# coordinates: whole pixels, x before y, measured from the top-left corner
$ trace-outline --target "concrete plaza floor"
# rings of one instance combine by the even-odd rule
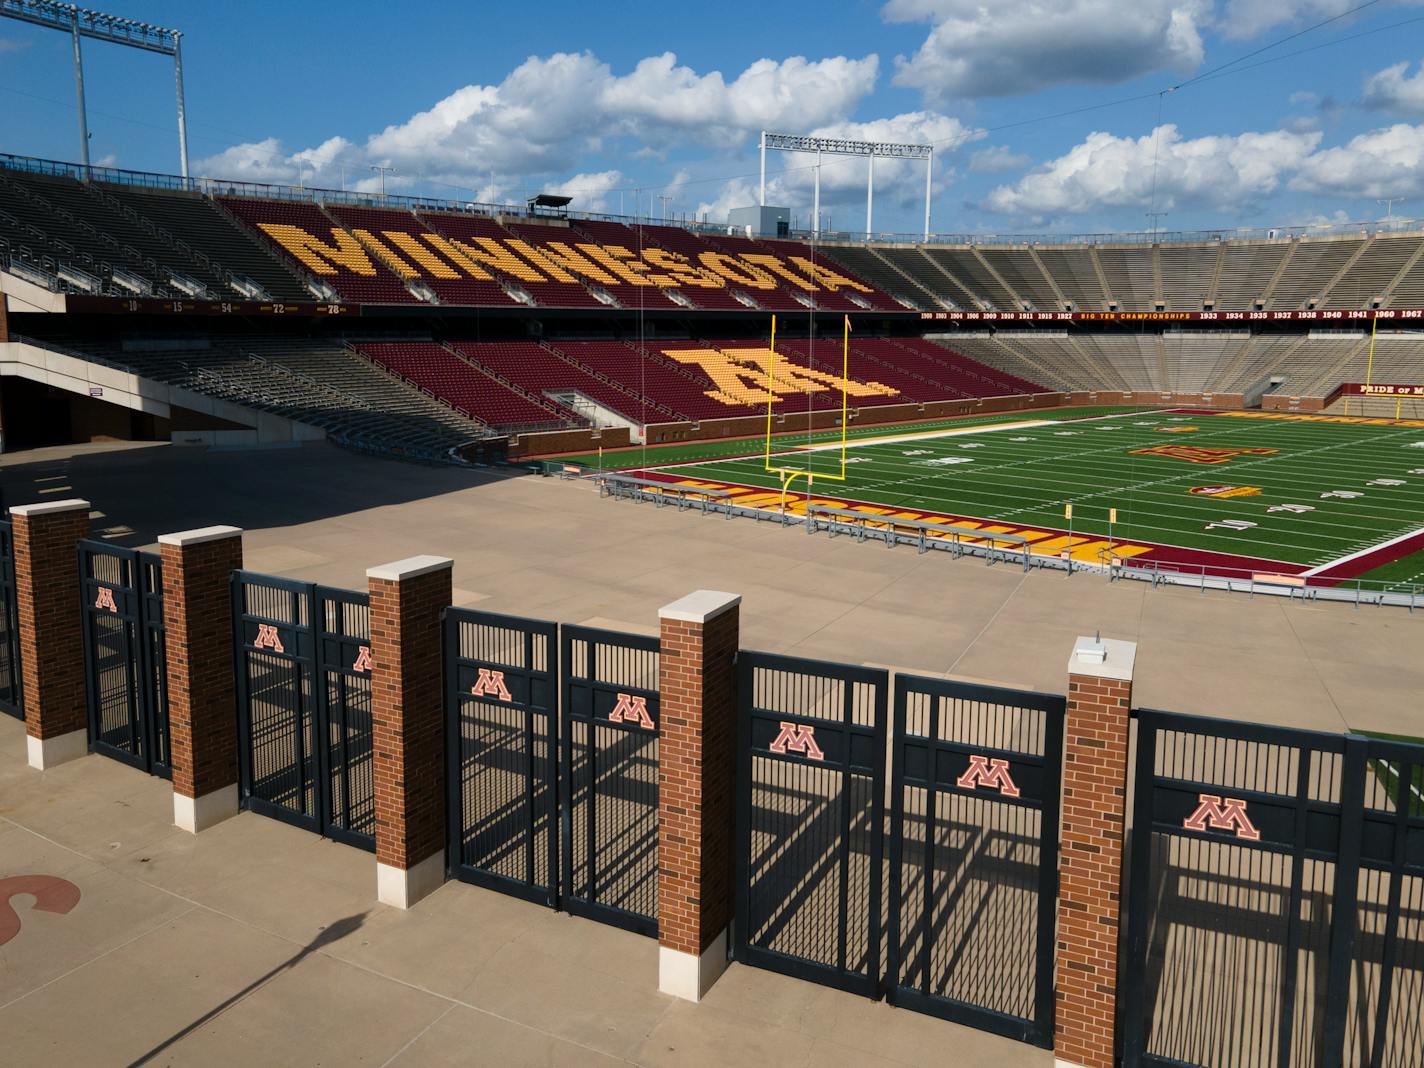
[[[0,949],[0,1064],[120,1064],[881,1065],[1050,1065],[1051,1053],[753,968],[733,966],[700,1006],[658,994],[655,941],[452,882],[406,913],[376,904],[373,857],[247,812],[195,838],[173,828],[170,785],[96,755],[40,774],[26,767],[23,725],[0,716],[0,877],[44,873],[73,882],[82,896],[67,915],[33,910],[27,894],[13,898],[21,930]],[[426,552],[453,557],[456,603],[568,622],[651,632],[659,606],[701,586],[743,594],[743,647],[1060,691],[1073,638],[1092,631],[1139,642],[1137,698],[1139,705],[1290,725],[1424,735],[1424,614],[1167,589],[952,559],[625,502],[601,501],[589,484],[410,466],[350,455],[329,447],[221,452],[130,445],[69,447],[0,457],[5,504],[81,496],[94,503],[94,534],[131,547],[151,544],[159,533],[224,522],[245,528],[248,568],[361,589],[367,566]]]

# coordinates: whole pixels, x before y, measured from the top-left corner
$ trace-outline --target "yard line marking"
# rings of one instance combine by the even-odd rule
[[[1377,551],[1381,551],[1406,540],[1424,534],[1424,526],[1384,542],[1373,544],[1350,554],[1314,567],[1303,573],[1307,576],[1312,576],[1333,567],[1344,564]]]

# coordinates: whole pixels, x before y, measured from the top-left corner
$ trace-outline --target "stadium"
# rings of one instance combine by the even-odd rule
[[[63,32],[72,44],[81,158],[0,153],[0,791],[0,1021],[9,1063],[803,1063],[1129,1066],[1424,1065],[1424,668],[1424,223],[1389,212],[1380,220],[1168,230],[1157,227],[1178,160],[1161,143],[1163,101],[1242,58],[1152,92],[1150,230],[938,232],[946,184],[1001,167],[953,142],[818,124],[813,96],[791,94],[794,136],[742,122],[737,152],[759,133],[760,189],[727,180],[738,204],[681,218],[621,209],[558,179],[470,197],[377,160],[367,180],[279,180],[220,153],[190,168],[181,31],[43,0],[0,0],[0,28]],[[178,78],[179,173],[92,161],[80,39],[167,56]],[[1298,22],[1296,36],[1383,33],[1367,4]],[[864,195],[865,229],[832,229],[822,206],[854,217]],[[622,162],[654,171],[671,148],[660,142]],[[913,232],[876,230],[877,210]]]

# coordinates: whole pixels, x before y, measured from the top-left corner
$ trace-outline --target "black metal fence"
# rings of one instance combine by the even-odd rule
[[[245,807],[365,849],[374,849],[374,809],[368,595],[240,571],[232,575],[241,793]]]
[[[555,907],[558,897],[557,718],[557,625],[540,621],[451,608],[445,614],[445,637],[449,859],[452,873],[465,880]]]
[[[162,575],[160,556],[87,540],[78,543],[78,555],[90,745],[93,750],[162,777],[171,777],[168,737],[168,709]]]
[[[739,713],[736,824],[736,912],[734,956],[741,961],[870,996],[878,996],[881,980],[886,718],[888,679],[886,671],[745,651],[739,654]]]
[[[892,1002],[1046,1047],[1053,1046],[1053,975],[1064,697],[897,674],[892,740],[888,993]]]
[[[563,839],[563,905],[567,910],[650,935],[657,935],[659,760],[659,639],[576,626],[562,627],[562,799],[566,832]]]
[[[1123,1048],[1124,1064],[1251,1068],[1424,1065],[1424,1060],[1424,816],[1424,747],[1354,735],[1343,736],[1145,711],[1139,714],[1125,987]]]
[[[10,521],[4,519],[0,524],[0,712],[20,719],[24,718],[18,619],[12,525]]]

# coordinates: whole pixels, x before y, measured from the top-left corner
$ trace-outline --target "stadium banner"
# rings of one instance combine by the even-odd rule
[[[1360,310],[1193,311],[1110,312],[972,311],[937,311],[920,313],[921,320],[938,321],[977,321],[994,322],[1017,321],[1092,322],[1249,322],[1272,321],[1325,321],[1424,320],[1424,308],[1405,309]]]
[[[1343,383],[1339,389],[1342,394],[1369,396],[1424,399],[1424,385],[1389,384],[1373,383],[1368,384],[1358,383]]]

